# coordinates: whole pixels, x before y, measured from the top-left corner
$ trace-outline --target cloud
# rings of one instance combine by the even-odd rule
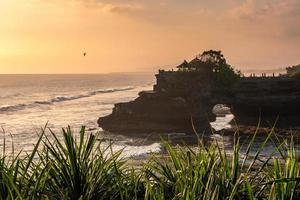
[[[228,12],[229,20],[233,20],[234,22],[238,24],[242,27],[251,29],[250,32],[258,32],[260,35],[262,32],[272,38],[291,40],[300,38],[300,0],[287,0],[283,1],[275,0],[247,0],[242,3],[236,3]]]
[[[71,0],[71,2],[75,3],[75,4],[83,6],[91,10],[97,10],[102,12],[106,14],[124,14],[129,15],[133,14],[140,13],[145,9],[144,4],[138,1],[134,0],[126,0],[122,1],[118,0]]]
[[[119,14],[130,14],[143,11],[144,9],[144,7],[140,5],[130,4],[106,4],[102,6],[103,11],[106,12],[114,13]]]
[[[246,0],[244,3],[233,6],[234,7],[230,9],[228,13],[229,13],[229,16],[234,17],[232,18],[245,19],[249,19],[253,17],[255,13],[255,0]]]
[[[130,17],[132,20],[145,22],[157,26],[167,26],[171,27],[188,26],[192,29],[209,29],[215,31],[235,32],[251,37],[266,37],[269,39],[275,39],[279,40],[284,38],[290,40],[300,37],[300,0],[242,0],[226,0],[221,2],[214,0],[202,0],[198,1],[190,0],[183,2],[176,0],[87,0],[72,0],[101,12],[108,14]],[[228,30],[229,27],[233,30]],[[199,27],[196,26],[198,22]]]
[[[265,18],[271,18],[269,17],[276,18],[290,18],[299,17],[300,15],[300,1],[298,0],[287,0],[283,1],[273,0],[247,0],[243,3],[239,3],[231,9],[230,8],[230,13],[233,17],[237,17],[241,19],[245,19],[258,20]]]

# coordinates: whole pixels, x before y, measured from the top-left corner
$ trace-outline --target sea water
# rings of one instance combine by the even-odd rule
[[[6,152],[9,153],[13,148],[15,152],[30,152],[37,141],[42,128],[46,125],[61,137],[61,128],[69,126],[76,132],[84,125],[89,132],[99,132],[103,139],[107,136],[98,126],[97,121],[99,117],[110,114],[115,103],[123,102],[127,102],[135,99],[140,91],[147,90],[152,90],[155,78],[153,73],[113,73],[111,74],[60,75],[0,75],[0,151],[3,151],[4,141],[4,137],[6,142]],[[162,147],[159,141],[154,141],[149,143],[149,141],[119,136],[121,137],[113,137],[113,149],[118,150],[123,149],[123,156],[128,157],[143,158],[150,153],[161,151]],[[232,114],[227,116],[218,118],[216,122],[212,123],[213,127],[217,130],[230,127],[228,123],[233,118]],[[232,138],[226,138],[221,135],[215,134],[210,137],[214,140],[219,140],[225,143],[230,149],[232,146]],[[185,133],[170,133],[171,137],[179,139],[185,137]],[[274,148],[270,148],[267,154]]]
[[[15,152],[22,151],[24,152],[32,150],[34,144],[37,142],[41,128],[47,124],[47,127],[52,129],[55,133],[60,134],[60,129],[69,126],[77,132],[83,124],[87,129],[96,132],[103,130],[97,126],[97,121],[99,117],[110,114],[115,103],[131,101],[137,97],[139,92],[143,90],[151,90],[154,82],[154,73],[111,73],[113,74],[63,75],[0,75],[0,150],[3,149],[4,136],[6,141],[7,153],[11,150],[11,143],[13,142]],[[116,149],[123,149],[126,156],[139,155],[153,151],[159,151],[160,144],[156,143],[146,146],[142,144],[135,146],[125,145],[123,140],[114,144]]]

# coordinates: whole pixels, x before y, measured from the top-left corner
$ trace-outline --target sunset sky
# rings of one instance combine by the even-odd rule
[[[300,63],[300,0],[225,0],[221,1],[213,0],[73,0],[0,0],[0,73],[98,73],[144,71],[154,71],[160,68],[166,68],[178,64],[185,59],[189,59],[207,49],[213,49],[222,50],[229,63],[243,70],[277,68]],[[87,52],[87,56],[83,57],[83,52]]]

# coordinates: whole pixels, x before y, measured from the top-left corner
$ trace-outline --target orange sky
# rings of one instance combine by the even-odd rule
[[[96,73],[142,71],[153,71],[159,68],[167,68],[193,56],[207,49],[213,49],[222,50],[228,62],[243,70],[252,69],[266,69],[282,67],[300,63],[300,0],[226,0],[222,1],[212,0],[151,0],[51,0],[0,0],[0,73]],[[88,52],[86,58],[82,55],[84,51]]]

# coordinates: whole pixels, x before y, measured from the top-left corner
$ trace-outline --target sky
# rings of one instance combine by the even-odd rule
[[[160,68],[168,69],[181,63],[184,59],[188,60],[205,50],[213,49],[221,50],[229,63],[242,71],[253,70],[274,69],[300,63],[300,0],[294,0],[193,0],[33,0],[0,0],[0,73],[96,73],[148,71],[153,72]],[[83,56],[84,51],[87,55]]]

